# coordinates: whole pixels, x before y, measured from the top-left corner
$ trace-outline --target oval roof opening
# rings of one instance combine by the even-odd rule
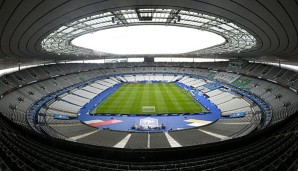
[[[224,43],[225,39],[221,36],[211,32],[190,28],[174,26],[141,25],[143,26],[134,26],[113,28],[99,31],[92,33],[86,34],[78,37],[72,40],[73,45],[89,49],[96,51],[114,54],[119,55],[129,55],[152,54],[181,54],[199,50]]]

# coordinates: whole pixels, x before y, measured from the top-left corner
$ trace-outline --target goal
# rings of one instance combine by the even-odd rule
[[[155,112],[155,106],[143,106],[142,108],[142,112],[151,112],[149,113],[154,112]]]

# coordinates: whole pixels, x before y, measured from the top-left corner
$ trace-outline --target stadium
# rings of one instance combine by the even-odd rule
[[[0,171],[25,170],[78,170],[135,171],[254,170],[298,170],[298,34],[297,1],[293,0],[157,0],[61,0],[57,1],[43,0],[0,0]]]

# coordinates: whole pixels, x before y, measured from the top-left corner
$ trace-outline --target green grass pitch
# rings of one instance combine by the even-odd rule
[[[205,112],[205,109],[198,103],[194,100],[191,94],[173,83],[139,83],[135,84],[131,83],[124,84],[110,96],[106,99],[90,113],[97,114],[156,114],[179,113],[192,113]],[[155,112],[143,112],[143,106],[155,106]]]

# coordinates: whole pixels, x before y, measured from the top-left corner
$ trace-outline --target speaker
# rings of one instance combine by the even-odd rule
[[[180,22],[181,18],[182,17],[178,15],[177,17],[177,21]]]

